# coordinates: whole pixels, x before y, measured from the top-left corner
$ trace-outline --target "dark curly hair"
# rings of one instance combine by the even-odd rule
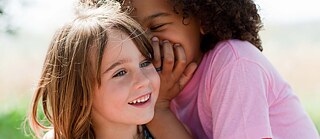
[[[237,39],[249,41],[257,47],[261,52],[263,49],[261,45],[261,40],[259,36],[259,32],[263,26],[260,17],[258,13],[257,5],[251,0],[171,0],[174,6],[174,9],[182,9],[182,14],[184,18],[186,18],[193,15],[200,20],[205,34],[202,41],[201,48],[202,51],[205,52],[211,49],[216,45],[214,45],[220,41],[230,39]]]
[[[173,6],[173,9],[178,15],[180,10],[184,20],[190,16],[194,16],[200,20],[202,27],[205,32],[201,42],[201,48],[202,52],[206,52],[213,48],[219,41],[230,39],[238,39],[248,41],[257,47],[261,52],[263,49],[260,37],[258,33],[262,29],[263,25],[259,16],[257,6],[252,0],[168,0],[168,2],[172,2]],[[79,0],[82,1],[90,1],[99,6],[103,2],[109,0]],[[113,0],[122,3],[126,0]],[[182,22],[184,24],[188,24],[183,21]]]

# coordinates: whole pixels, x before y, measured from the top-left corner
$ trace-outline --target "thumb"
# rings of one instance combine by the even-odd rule
[[[184,87],[192,77],[197,68],[197,64],[194,62],[193,62],[189,64],[184,71],[181,76],[179,80],[179,83],[180,89],[181,91]]]

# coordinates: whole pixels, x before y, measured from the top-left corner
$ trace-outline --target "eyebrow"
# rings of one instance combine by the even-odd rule
[[[107,68],[103,73],[106,73],[111,70],[118,66],[123,64],[128,63],[132,60],[128,59],[122,59],[118,61],[117,61]]]
[[[142,23],[144,23],[155,18],[166,16],[169,16],[171,14],[167,13],[162,12],[158,13],[151,15],[147,17],[142,20]]]
[[[106,73],[111,70],[120,65],[122,65],[126,63],[130,63],[132,60],[128,58],[124,58],[126,59],[122,59],[117,61],[107,68],[103,73]],[[142,55],[140,55],[141,60],[142,59],[144,59],[146,58]]]

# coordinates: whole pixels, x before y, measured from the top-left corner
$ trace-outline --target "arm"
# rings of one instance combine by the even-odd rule
[[[180,121],[176,117],[170,109],[170,102],[174,97],[178,95],[180,91],[187,82],[191,79],[192,75],[196,68],[196,64],[193,63],[188,65],[186,63],[186,59],[184,51],[182,47],[176,45],[172,48],[172,44],[167,41],[165,41],[162,47],[162,51],[164,58],[162,63],[160,51],[159,40],[157,39],[153,39],[154,59],[154,64],[156,68],[162,66],[162,71],[159,71],[161,82],[160,91],[158,99],[155,108],[155,114],[153,120],[146,125],[150,131],[155,138],[164,139],[178,138],[185,139],[192,138],[190,133]]]
[[[268,88],[265,83],[269,81],[266,76],[259,66],[243,59],[239,59],[234,61],[224,68],[222,72],[213,80],[211,80],[212,86],[210,97],[211,98],[209,104],[211,108],[212,120],[212,126],[216,127],[212,133],[212,138],[223,139],[241,138],[246,139],[256,138],[272,137],[269,115],[268,97],[267,92]]]
[[[210,105],[210,109],[206,109],[205,113],[212,115],[212,127],[214,127],[211,134],[212,138],[219,139],[223,139],[242,138],[246,139],[257,138],[271,138],[273,135],[271,128],[270,116],[274,115],[272,104],[274,101],[276,96],[274,94],[275,89],[272,84],[274,79],[271,73],[270,65],[260,52],[253,46],[246,42],[234,41],[228,41],[217,46],[215,53],[208,54],[208,58],[210,62],[209,69],[217,69],[209,72],[211,76],[207,78],[206,95],[201,94],[200,98],[208,97],[210,99],[204,99],[199,101],[205,102],[206,105]]]

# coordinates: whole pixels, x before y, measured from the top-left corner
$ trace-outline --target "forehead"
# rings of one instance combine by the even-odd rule
[[[126,0],[124,4],[124,6],[128,6],[128,7],[133,9],[132,13],[135,17],[140,19],[156,13],[162,12],[163,13],[173,14],[174,12],[174,8],[170,1],[171,0]]]
[[[109,31],[108,32],[108,40],[106,48],[105,46],[104,54],[110,55],[114,53],[120,51],[118,50],[122,49],[126,50],[125,49],[126,46],[134,45],[134,44],[128,34],[122,31],[114,29],[113,29]]]
[[[103,55],[103,61],[108,63],[111,62],[116,61],[123,58],[130,58],[142,56],[135,44],[129,36],[128,34],[122,31],[114,29],[108,32],[109,35],[107,45],[104,50]]]
[[[108,32],[108,47],[115,47],[115,46],[111,44],[120,43],[126,41],[132,40],[131,39],[127,33],[117,29],[110,29]]]

